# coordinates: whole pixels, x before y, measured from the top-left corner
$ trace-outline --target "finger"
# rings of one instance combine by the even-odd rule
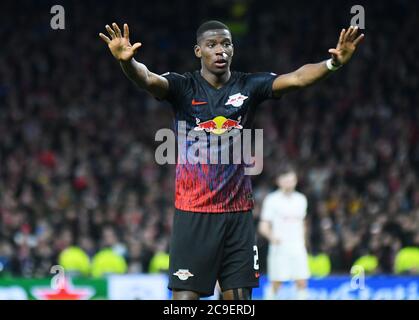
[[[349,41],[353,41],[355,38],[357,34],[358,30],[358,26],[355,26],[352,30],[352,31],[349,36],[348,39]]]
[[[352,27],[351,25],[345,33],[343,38],[343,42],[349,41],[348,40],[348,38],[351,33],[353,29],[353,25]]]
[[[327,51],[333,55],[338,55],[339,53],[340,52],[336,49],[330,49]]]
[[[116,36],[118,37],[122,37],[121,32],[121,31],[116,23],[113,23],[112,25],[115,31]]]
[[[100,38],[104,40],[108,45],[111,41],[107,36],[102,33],[99,33]]]
[[[115,39],[116,37],[115,33],[109,25],[106,25],[105,27],[112,39]]]
[[[128,41],[129,39],[129,29],[127,24],[124,24],[124,36]]]
[[[359,36],[354,40],[354,44],[356,47],[361,40],[362,42],[363,37],[364,39],[364,34],[362,34]]]
[[[345,29],[342,29],[340,35],[339,39],[338,44],[341,44],[339,45],[343,44],[343,40],[345,32]]]
[[[137,49],[142,46],[142,44],[138,42],[136,43],[132,46],[132,47],[134,51],[135,53]]]

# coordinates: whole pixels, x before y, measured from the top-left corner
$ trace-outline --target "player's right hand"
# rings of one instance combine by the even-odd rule
[[[118,60],[123,62],[131,60],[139,47],[142,45],[138,42],[132,45],[131,44],[129,38],[129,29],[127,24],[124,24],[124,32],[122,36],[121,31],[116,23],[112,23],[112,28],[108,25],[104,26],[110,35],[111,39],[102,33],[99,33],[100,38],[104,40],[107,44],[113,56]]]

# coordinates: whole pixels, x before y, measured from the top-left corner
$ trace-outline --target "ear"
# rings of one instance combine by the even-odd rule
[[[194,47],[194,51],[195,55],[197,58],[201,58],[202,56],[202,54],[201,49],[199,45],[195,45]]]

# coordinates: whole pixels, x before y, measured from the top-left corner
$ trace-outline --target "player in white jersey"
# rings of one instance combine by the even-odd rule
[[[297,183],[297,175],[295,170],[292,166],[287,166],[282,169],[277,179],[279,189],[269,194],[265,199],[262,206],[261,219],[258,228],[261,235],[268,239],[269,244],[267,272],[271,285],[269,293],[266,297],[268,299],[275,299],[282,282],[287,281],[295,281],[297,288],[297,299],[307,299],[307,280],[310,276],[307,253],[305,243],[305,218],[307,210],[307,200],[306,196],[295,190]]]

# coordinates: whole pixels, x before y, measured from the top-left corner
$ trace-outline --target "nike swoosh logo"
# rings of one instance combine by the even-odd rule
[[[194,98],[192,101],[192,105],[203,105],[208,103],[204,101],[196,101]]]

